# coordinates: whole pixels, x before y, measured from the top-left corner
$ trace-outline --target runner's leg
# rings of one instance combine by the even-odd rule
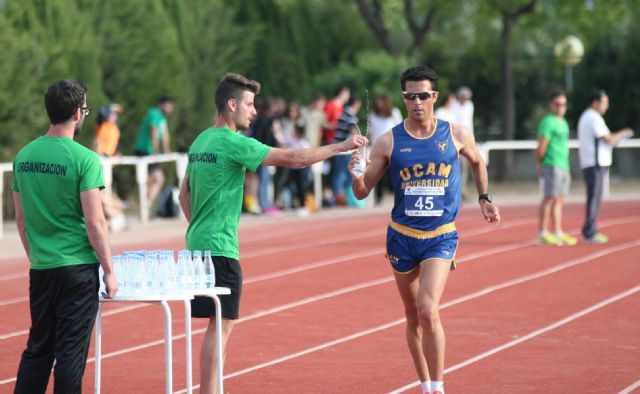
[[[421,327],[422,325],[423,352],[426,357],[429,373],[431,380],[442,381],[443,379],[445,348],[445,337],[439,314],[439,308],[440,302],[446,283],[450,269],[450,260],[430,259],[420,264],[418,296],[417,302],[418,308],[418,316]]]
[[[406,320],[406,339],[419,379],[423,382],[429,380],[429,374],[426,359],[423,353],[422,338],[422,334],[423,330],[418,319],[417,299],[419,283],[418,279],[419,273],[419,267],[408,273],[402,273],[394,272],[396,283],[402,300],[404,304]]]

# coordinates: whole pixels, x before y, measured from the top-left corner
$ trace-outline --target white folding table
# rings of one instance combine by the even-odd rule
[[[166,393],[171,394],[173,389],[172,356],[172,316],[168,301],[183,301],[185,308],[186,371],[186,377],[187,393],[192,393],[192,348],[191,337],[192,333],[191,322],[191,306],[190,301],[196,296],[207,296],[212,298],[215,304],[216,316],[221,316],[221,307],[218,295],[227,295],[231,293],[230,288],[215,287],[210,289],[194,290],[186,292],[178,292],[174,294],[160,295],[149,294],[141,295],[118,296],[114,299],[106,299],[101,297],[96,320],[95,367],[95,380],[94,393],[99,394],[101,389],[100,385],[101,379],[101,358],[102,324],[101,319],[102,303],[123,302],[140,302],[160,304],[164,310],[165,345],[166,383]],[[219,392],[223,394],[223,375],[222,328],[221,319],[216,318],[216,334],[218,367],[218,382]]]

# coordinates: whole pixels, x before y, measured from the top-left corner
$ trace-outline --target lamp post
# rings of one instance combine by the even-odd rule
[[[565,66],[565,88],[568,94],[573,90],[573,81],[572,68],[580,62],[584,54],[584,45],[578,37],[570,35],[554,45],[554,54],[557,60]]]

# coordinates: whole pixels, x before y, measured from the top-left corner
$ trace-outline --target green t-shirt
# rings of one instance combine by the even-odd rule
[[[559,118],[552,114],[547,114],[542,120],[538,129],[538,137],[544,137],[548,142],[547,149],[542,161],[542,165],[548,167],[558,167],[566,170],[570,170],[569,159],[569,147],[568,143],[569,137],[569,129],[568,122],[563,118]]]
[[[93,263],[97,263],[97,257],[89,241],[84,218],[80,196],[80,192],[97,188],[104,189],[102,169],[98,155],[69,138],[41,136],[21,149],[14,160],[13,167],[14,171],[12,189],[20,194],[20,200],[26,224],[26,234],[30,250],[31,269],[47,269],[66,266]]]
[[[186,234],[187,247],[191,250],[210,250],[213,255],[239,259],[238,228],[243,198],[243,189],[245,170],[255,171],[269,152],[270,147],[261,143],[254,139],[235,132],[228,128],[208,128],[201,133],[190,147],[188,155],[189,163],[187,169],[191,194],[191,204],[192,218]]]
[[[151,137],[151,127],[156,128],[157,132],[157,137],[160,142],[163,139],[167,129],[167,119],[157,106],[149,110],[143,119],[137,136],[135,148],[136,152],[138,152],[150,155],[154,153],[153,143]]]

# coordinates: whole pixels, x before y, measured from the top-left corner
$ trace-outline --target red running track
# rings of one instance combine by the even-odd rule
[[[459,269],[451,274],[442,305],[442,317],[447,336],[446,387],[448,393],[500,392],[505,393],[551,392],[556,393],[616,393],[640,387],[640,239],[640,202],[606,202],[599,223],[612,240],[608,245],[577,245],[573,247],[544,247],[535,245],[536,206],[504,207],[503,222],[497,228],[484,223],[476,209],[464,208],[458,220],[461,242],[457,256]],[[233,393],[357,393],[419,392],[412,363],[405,343],[402,308],[388,263],[383,256],[388,213],[363,211],[356,214],[275,220],[240,225],[241,252],[245,283],[240,319],[230,340],[225,375],[225,391]],[[106,305],[103,321],[103,393],[156,393],[164,391],[164,354],[162,313],[158,307],[141,304]],[[0,393],[12,392],[19,358],[26,341],[29,324],[27,293],[26,261],[0,261]],[[174,341],[174,391],[184,393],[184,316],[181,304],[172,304]],[[576,234],[582,222],[583,205],[568,205],[565,210],[565,228]],[[155,248],[182,249],[182,237],[168,242],[122,245],[116,249]],[[194,319],[194,381],[198,375],[197,354],[205,322]],[[94,362],[89,360],[83,390],[93,391]]]

